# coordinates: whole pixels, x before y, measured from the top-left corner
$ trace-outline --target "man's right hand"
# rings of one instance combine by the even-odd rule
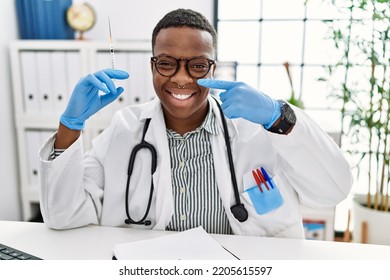
[[[62,115],[60,119],[61,124],[72,130],[82,130],[85,124],[85,121],[91,116],[107,105],[115,100],[124,90],[122,87],[116,87],[112,79],[127,79],[130,75],[126,72],[121,70],[111,69],[105,69],[89,75],[83,78],[76,84],[64,113]],[[103,92],[103,94],[99,94],[99,90]]]

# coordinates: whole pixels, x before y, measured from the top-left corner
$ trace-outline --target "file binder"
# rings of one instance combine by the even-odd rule
[[[38,79],[38,100],[41,114],[49,114],[53,113],[53,109],[54,105],[52,93],[53,92],[51,83],[52,81],[51,57],[51,52],[45,51],[37,51],[36,54],[37,71]]]
[[[149,101],[156,97],[155,90],[153,84],[153,80],[152,71],[151,71],[149,66],[150,64],[150,58],[152,55],[152,53],[145,53],[145,61],[146,65],[145,74],[145,84],[146,82],[145,89],[145,102]]]
[[[38,169],[39,165],[39,161],[38,152],[41,145],[41,138],[40,131],[36,130],[27,130],[25,133],[26,144],[28,163],[29,184],[33,186],[37,186],[39,181],[38,178],[39,178]]]
[[[96,68],[92,71],[95,72],[104,69],[111,68],[111,57],[109,52],[104,51],[100,51],[96,53]]]
[[[139,104],[144,102],[145,90],[145,71],[147,70],[144,56],[144,53],[140,52],[133,52],[129,54],[128,58],[131,77],[130,75],[129,79],[129,90],[130,104]],[[150,61],[147,65],[148,65],[150,72]]]
[[[50,58],[52,73],[52,95],[51,97],[53,101],[54,107],[53,105],[55,115],[60,116],[65,109],[68,101],[67,87],[66,62],[65,51],[53,51]]]
[[[66,64],[67,88],[69,98],[71,94],[78,81],[81,77],[81,57],[79,52],[77,51],[67,51],[65,56],[66,60]]]
[[[38,113],[40,109],[38,101],[38,86],[37,75],[36,60],[35,51],[20,51],[20,57],[23,86],[24,105],[24,109],[25,113]]]

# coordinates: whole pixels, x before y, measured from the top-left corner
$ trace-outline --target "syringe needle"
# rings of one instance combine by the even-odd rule
[[[114,51],[112,43],[112,35],[111,30],[110,19],[108,16],[109,32],[109,42],[111,57],[112,68],[115,69],[115,60]]]

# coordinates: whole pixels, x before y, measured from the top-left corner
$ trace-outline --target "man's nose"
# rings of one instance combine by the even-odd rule
[[[194,82],[193,81],[193,79],[190,75],[187,70],[186,63],[188,62],[184,61],[180,61],[178,66],[179,68],[175,75],[171,78],[172,81],[180,85],[183,85]]]

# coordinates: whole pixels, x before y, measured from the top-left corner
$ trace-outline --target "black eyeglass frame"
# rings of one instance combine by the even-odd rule
[[[154,63],[157,72],[161,75],[165,77],[172,77],[176,75],[180,68],[180,61],[185,61],[185,68],[189,76],[195,79],[200,79],[206,76],[210,71],[212,65],[215,65],[216,61],[214,60],[203,57],[202,57],[182,58],[178,59],[174,57],[166,55],[162,56],[159,56],[161,57],[155,56],[151,57],[151,62]],[[190,61],[195,59],[203,59],[207,60],[209,67],[207,72],[203,75],[198,77],[193,76],[190,72],[189,66],[188,66]],[[175,60],[176,60],[176,70],[170,75],[166,75],[161,73],[156,65],[156,64],[160,58],[171,58]]]

